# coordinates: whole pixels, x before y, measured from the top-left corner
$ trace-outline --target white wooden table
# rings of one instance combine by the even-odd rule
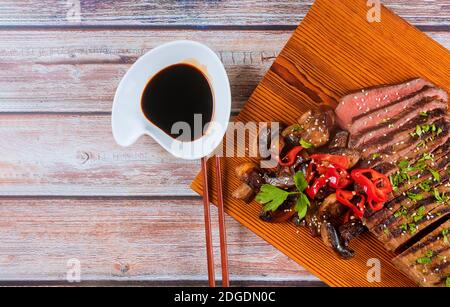
[[[68,260],[74,258],[80,261],[82,282],[97,285],[120,283],[159,285],[206,285],[207,278],[201,200],[187,187],[199,169],[198,163],[174,159],[148,138],[143,138],[134,146],[126,149],[118,147],[113,141],[110,125],[110,111],[116,86],[128,68],[138,57],[159,44],[178,39],[192,39],[207,44],[219,54],[230,76],[233,96],[233,112],[237,113],[309,8],[313,1],[289,0],[164,1],[122,0],[103,1],[97,0],[0,0],[0,284],[65,284]],[[227,217],[231,279],[233,285],[321,285],[316,278],[233,220]],[[450,49],[450,0],[384,0],[384,4]],[[213,220],[218,220],[213,208]],[[217,232],[214,244],[218,246]]]

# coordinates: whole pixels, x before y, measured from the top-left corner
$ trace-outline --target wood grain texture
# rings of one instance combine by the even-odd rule
[[[268,69],[292,33],[291,31],[207,31],[109,30],[60,30],[36,31],[30,30],[0,31],[0,112],[110,112],[116,87],[127,70],[137,58],[161,43],[182,39],[197,40],[210,46],[221,58],[229,75],[233,98],[233,112],[239,111]],[[428,34],[450,50],[450,32],[429,32]]]
[[[174,40],[189,39],[205,43],[215,50],[223,62],[229,75],[233,97],[233,110],[238,111],[272,63],[279,51],[291,35],[291,31],[196,31],[114,30],[82,30],[38,31],[0,31],[0,112],[111,112],[113,97],[118,84],[130,66],[142,55],[160,44]],[[445,40],[450,47],[450,34]]]
[[[198,198],[190,198],[171,200],[149,199],[74,198],[32,199],[8,198],[2,197],[0,209],[0,282],[41,281],[66,281],[67,260],[75,258],[81,262],[81,277],[84,282],[95,281],[114,281],[118,282],[151,281],[163,285],[177,279],[188,284],[206,285],[206,267],[202,207]],[[229,256],[229,264],[232,281],[239,283],[247,281],[256,283],[278,282],[282,283],[309,282],[317,284],[318,280],[274,248],[268,245],[231,218],[227,216]],[[218,230],[217,208],[212,208],[213,229]],[[218,233],[214,230],[214,245],[217,252],[219,243]],[[217,265],[217,277],[220,278],[220,269]],[[214,256],[219,259],[218,253]]]
[[[187,187],[194,176],[198,163],[174,158],[167,153],[150,138],[143,138],[130,148],[124,148],[115,144],[111,131],[110,115],[46,115],[2,114],[0,118],[0,195],[70,195],[74,196],[95,195],[117,196],[182,195],[194,195]]]
[[[164,0],[145,1],[139,0],[115,0],[111,1],[91,0],[49,0],[45,1],[25,0],[1,0],[0,5],[0,25],[104,25],[136,25],[167,26],[190,26],[205,27],[214,25],[237,26],[259,25],[263,26],[286,25],[296,26],[305,15],[313,2],[312,0],[248,0],[244,1],[236,0],[221,1],[213,0],[186,0],[180,1],[172,0],[168,1]],[[383,3],[410,22],[422,25],[449,25],[450,13],[450,3],[446,0],[433,0],[429,1],[415,0],[382,0]],[[80,18],[76,12],[79,6]]]
[[[419,76],[424,77],[450,92],[450,52],[384,8],[381,23],[373,24],[367,22],[365,0],[340,0],[334,1],[318,0],[293,35],[263,80],[259,85],[238,117],[241,121],[269,121],[276,119],[291,123],[302,113],[323,103],[335,106],[338,98],[357,89],[382,84],[391,84]],[[235,167],[246,159],[230,158],[224,160],[225,193],[226,211],[240,222],[318,276],[329,285],[338,286],[408,286],[415,284],[396,269],[391,262],[394,254],[388,253],[374,237],[368,234],[363,236],[352,242],[358,256],[348,261],[342,261],[317,238],[312,238],[304,228],[298,229],[292,223],[276,224],[268,224],[261,221],[258,216],[261,206],[255,202],[247,206],[231,197],[231,193],[240,184],[233,174]],[[381,260],[382,272],[381,283],[371,284],[367,279],[367,260],[371,258],[377,258]],[[192,185],[197,192],[201,192],[201,184],[198,177]]]

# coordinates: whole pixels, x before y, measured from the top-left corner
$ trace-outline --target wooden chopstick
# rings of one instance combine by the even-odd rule
[[[220,242],[221,256],[222,278],[222,287],[229,287],[228,257],[227,252],[226,230],[225,223],[224,208],[223,197],[221,169],[221,160],[219,156],[215,156],[216,178],[217,195],[218,203],[219,228]]]
[[[204,216],[205,227],[206,247],[207,255],[208,275],[209,287],[215,287],[214,259],[212,243],[211,223],[210,212],[209,192],[208,183],[208,176],[206,158],[202,158],[201,160],[203,180],[203,194]]]
[[[226,232],[222,184],[221,169],[221,162],[220,157],[215,156],[216,189],[217,193],[219,218],[219,228],[220,244],[221,256],[222,278],[222,287],[229,287],[229,282],[228,259],[227,249]],[[208,279],[210,287],[215,287],[214,258],[212,244],[212,236],[211,227],[210,210],[208,178],[207,165],[206,158],[202,158],[201,162],[202,166],[203,188],[203,199],[204,209],[205,229],[208,270]]]

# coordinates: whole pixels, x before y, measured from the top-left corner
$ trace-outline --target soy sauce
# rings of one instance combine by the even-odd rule
[[[173,138],[180,137],[171,132],[172,126],[177,122],[185,122],[189,124],[191,128],[191,133],[190,137],[184,137],[181,141],[192,141],[202,136],[202,131],[198,131],[194,131],[194,114],[202,114],[202,130],[207,123],[211,121],[213,113],[213,95],[208,80],[200,70],[193,66],[188,64],[175,64],[164,69],[156,74],[148,83],[143,92],[141,100],[141,107],[143,112],[147,119]]]

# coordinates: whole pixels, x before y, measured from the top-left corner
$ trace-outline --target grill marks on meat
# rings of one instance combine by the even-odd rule
[[[444,115],[448,104],[444,101],[428,97],[419,101],[403,112],[389,120],[383,119],[381,122],[374,126],[369,126],[365,125],[362,131],[352,135],[349,142],[349,146],[359,148],[364,147],[365,144],[371,144],[371,141],[381,138],[387,134],[391,134],[400,129],[404,131],[415,127],[414,123],[418,124],[422,122],[426,122],[428,118],[435,118]],[[420,114],[430,113],[428,117]]]
[[[411,93],[411,95],[405,97],[401,97],[393,103],[379,108],[369,113],[360,115],[354,119],[352,124],[349,129],[351,135],[355,136],[359,133],[364,133],[393,118],[398,118],[398,115],[405,115],[415,107],[422,104],[421,108],[431,110],[426,107],[422,100],[432,98],[435,100],[444,102],[448,100],[447,93],[441,89],[439,89],[432,87],[427,87],[416,93]],[[420,113],[421,111],[416,112]]]
[[[336,111],[339,124],[350,133],[348,147],[362,151],[362,157],[357,167],[374,169],[388,176],[396,182],[396,187],[385,207],[377,212],[366,211],[362,223],[391,251],[404,251],[393,261],[396,265],[418,283],[425,286],[445,285],[445,278],[450,277],[450,237],[444,241],[442,230],[450,231],[450,172],[450,131],[447,92],[420,78],[405,83],[362,91],[343,98]]]
[[[338,121],[342,129],[348,130],[353,122],[355,117],[368,113],[378,108],[386,106],[402,97],[410,95],[422,89],[427,86],[432,86],[431,83],[421,78],[418,78],[404,83],[395,85],[378,87],[375,88],[362,90],[358,92],[347,95],[341,99],[335,111],[338,117]]]
[[[410,133],[415,129],[417,125],[436,124],[441,120],[441,126],[445,126],[445,121],[441,119],[446,113],[446,111],[442,109],[436,109],[426,116],[426,117],[419,114],[400,127],[391,127],[373,133],[368,131],[368,137],[371,138],[369,142],[359,146],[355,145],[349,147],[361,150],[363,157],[370,158],[372,154],[383,152],[394,152],[396,149],[415,144],[426,138],[427,135],[416,139],[412,137]],[[373,137],[374,135],[378,136]]]
[[[381,223],[374,226],[371,230],[378,238],[381,242],[385,243],[385,247],[389,250],[395,251],[409,240],[417,235],[420,235],[421,231],[437,221],[446,217],[450,212],[450,206],[443,202],[439,202],[432,193],[426,193],[421,201],[413,201],[408,198],[404,198],[397,210],[385,218]],[[442,185],[436,189],[441,193],[448,193],[450,189],[449,185]]]
[[[366,158],[361,160],[359,166],[363,168],[377,168],[379,165],[388,163],[396,165],[400,161],[405,159],[413,163],[419,159],[424,153],[431,153],[433,152],[448,141],[450,134],[448,122],[446,118],[441,118],[432,123],[438,129],[442,129],[442,132],[438,135],[432,135],[426,134],[419,137],[412,137],[408,135],[409,139],[406,141],[399,141],[378,152],[374,152],[377,156],[372,155]],[[414,131],[410,131],[408,132],[400,132],[400,134],[409,134]],[[382,172],[389,175],[389,172]]]
[[[450,220],[448,220],[427,236],[395,258],[393,260],[394,264],[410,277],[412,279],[422,286],[445,286],[446,277],[450,276],[450,238],[444,234],[450,230]]]

